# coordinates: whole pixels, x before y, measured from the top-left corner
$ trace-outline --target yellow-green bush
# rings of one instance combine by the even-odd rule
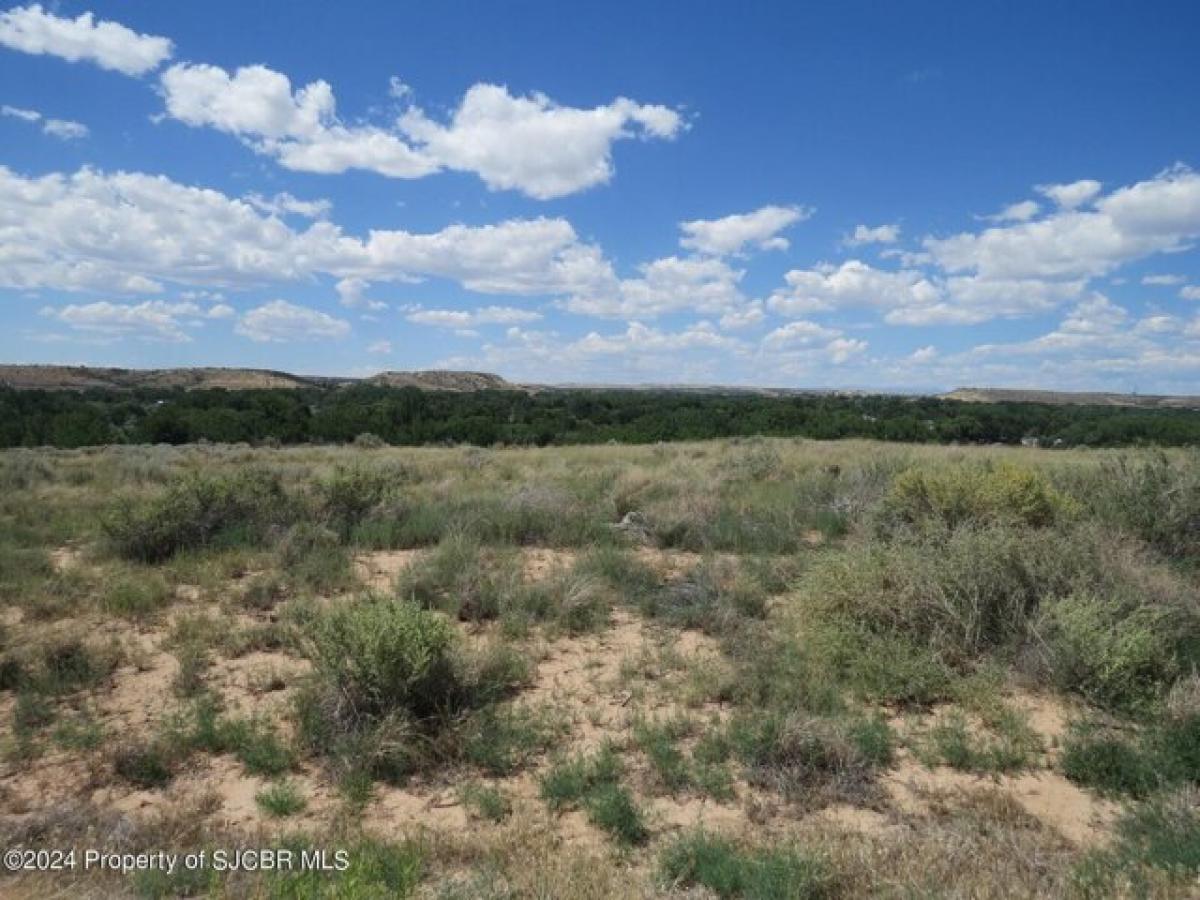
[[[895,480],[885,500],[885,511],[891,519],[918,526],[938,522],[952,528],[966,522],[1009,522],[1034,527],[1044,527],[1074,515],[1077,509],[1075,502],[1055,489],[1040,472],[1008,464],[993,466],[959,466],[941,471],[910,469],[900,474]]]
[[[1078,591],[1047,605],[1038,626],[1055,680],[1064,688],[1077,691],[1100,705],[1112,707],[1136,707],[1160,696],[1182,673],[1188,657],[1187,642],[1196,640],[1200,623],[1186,605],[1152,601],[1147,597],[1141,604],[1110,594],[1104,595],[1091,591]]]

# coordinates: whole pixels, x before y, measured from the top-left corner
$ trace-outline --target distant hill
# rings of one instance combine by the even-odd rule
[[[0,385],[25,390],[60,390],[162,388],[202,389],[206,388],[245,389],[286,389],[312,386],[309,380],[283,372],[267,370],[238,368],[208,368],[136,369],[48,365],[0,365]]]
[[[787,388],[752,386],[661,384],[625,385],[582,384],[516,384],[494,373],[440,370],[388,371],[363,378],[328,376],[300,376],[276,370],[245,368],[193,367],[158,369],[140,369],[55,365],[0,365],[0,386],[21,390],[156,389],[219,389],[236,390],[265,389],[332,388],[356,384],[390,387],[414,387],[426,391],[460,393],[494,390],[523,391],[529,394],[581,391],[657,392],[703,395],[849,398],[870,396],[870,392],[855,390]],[[1097,392],[1067,392],[1044,390],[964,387],[936,396],[940,399],[976,403],[1033,403],[1064,405],[1200,410],[1200,396],[1141,395]]]
[[[1078,405],[1131,407],[1151,409],[1200,409],[1200,396],[1141,395],[1098,392],[1066,392],[1042,390],[992,388],[960,388],[939,396],[943,399],[981,403],[1040,403],[1054,405]]]
[[[423,370],[421,371],[387,371],[365,379],[365,383],[391,387],[415,387],[427,390],[445,391],[514,390],[522,390],[520,386],[514,384],[495,374],[476,372],[435,370]]]
[[[395,387],[412,386],[426,390],[447,391],[473,391],[489,389],[520,389],[499,376],[487,373],[431,370],[404,372],[386,372],[364,379],[317,376],[312,377],[298,376],[285,372],[259,369],[202,367],[140,370],[136,369],[50,365],[0,365],[0,386],[26,390],[63,390],[159,388],[208,389],[221,388],[231,390],[262,389],[292,389],[308,387],[333,387],[355,383],[364,383]]]

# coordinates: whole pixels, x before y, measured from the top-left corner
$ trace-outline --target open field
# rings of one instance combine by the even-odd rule
[[[1200,867],[1200,458],[1193,452],[969,448],[775,439],[698,443],[493,450],[235,446],[127,447],[0,453],[0,834],[6,847],[193,851],[240,847],[347,850],[349,870],[329,873],[76,872],[0,876],[4,895],[558,897],[1195,897]]]

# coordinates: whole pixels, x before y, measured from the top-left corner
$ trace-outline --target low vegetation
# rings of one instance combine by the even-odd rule
[[[357,390],[326,396],[296,421],[295,442],[336,427],[380,436],[337,447],[149,446],[0,454],[0,761],[0,836],[10,846],[97,845],[116,850],[260,845],[347,853],[345,871],[73,873],[64,887],[33,874],[2,875],[0,892],[160,896],[280,896],[844,898],[866,896],[1190,897],[1200,874],[1200,544],[1200,458],[1192,451],[932,447],[762,438],[624,447],[396,449],[387,445],[428,433],[441,398],[363,427],[350,400],[410,403],[409,394]],[[849,399],[726,398],[684,407],[719,422],[728,410],[781,415],[776,432],[864,406]],[[637,395],[583,399],[546,439],[572,444],[641,409]],[[199,416],[201,392],[125,423]],[[509,422],[525,429],[565,401],[526,399]],[[938,441],[949,419],[930,415]],[[470,402],[516,403],[503,394]]]

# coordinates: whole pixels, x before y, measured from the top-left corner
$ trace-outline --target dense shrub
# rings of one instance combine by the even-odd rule
[[[818,612],[847,627],[892,635],[930,649],[955,666],[968,666],[984,653],[1002,650],[1011,657],[1027,649],[1039,662],[1042,677],[1057,679],[1089,696],[1111,704],[1134,703],[1150,680],[1161,690],[1195,659],[1200,642],[1200,617],[1189,599],[1190,592],[1166,567],[1142,557],[1096,529],[1076,527],[1036,531],[992,523],[899,535],[889,542],[869,542],[823,556],[807,574],[804,586]]]
[[[807,575],[806,588],[820,608],[838,617],[882,633],[895,632],[961,659],[972,657],[987,648],[997,646],[1023,634],[1028,616],[1041,596],[1065,589],[1079,564],[1075,547],[1050,547],[1043,538],[997,524],[915,536],[902,541],[854,546],[822,558]]]
[[[366,599],[322,611],[303,624],[305,647],[314,664],[313,677],[297,695],[296,708],[301,738],[310,749],[326,756],[349,776],[398,780],[434,761],[468,759],[486,767],[511,768],[520,765],[532,746],[540,745],[539,732],[514,714],[490,714],[487,709],[528,679],[528,663],[506,647],[494,647],[468,652],[456,646],[450,623],[441,615],[399,599]]]
[[[1130,597],[1088,590],[1075,592],[1045,605],[1037,630],[1042,639],[1051,675],[1059,686],[1079,693],[1103,707],[1132,709],[1143,707],[1160,696],[1182,674],[1188,662],[1194,662],[1200,635],[1200,621],[1195,610],[1182,603],[1155,602],[1156,598],[1143,596]]]
[[[1121,457],[1103,462],[1097,475],[1082,482],[1078,487],[1082,500],[1096,516],[1139,537],[1168,557],[1193,560],[1200,555],[1200,454],[1193,452],[1181,459],[1173,459],[1160,451],[1136,457]]]
[[[149,563],[161,562],[182,551],[199,549],[210,545],[227,546],[260,544],[274,530],[290,519],[294,512],[277,475],[257,469],[243,469],[228,475],[189,475],[171,483],[163,494],[141,503],[122,503],[103,520],[103,528],[115,552],[126,559]]]
[[[445,709],[457,690],[450,654],[453,635],[448,623],[441,617],[403,601],[371,600],[331,608],[314,619],[308,627],[307,644],[317,677],[330,688],[339,708],[332,712],[337,719],[347,723],[380,718],[394,711],[420,718],[431,716]]]
[[[932,524],[953,528],[964,523],[1006,522],[1040,529],[1075,513],[1077,507],[1072,500],[1055,489],[1043,475],[1035,471],[1007,464],[974,466],[960,465],[937,471],[910,469],[896,477],[885,500],[884,509],[886,517],[911,525],[922,526]]]
[[[317,490],[317,503],[323,521],[343,538],[348,537],[352,529],[366,517],[369,512],[386,498],[394,483],[392,476],[386,469],[374,469],[357,466],[338,466],[331,477],[321,482]]]
[[[299,523],[291,527],[284,535],[279,544],[278,552],[281,569],[290,581],[320,591],[327,591],[348,586],[351,580],[351,560],[348,552],[330,529],[309,523]]]
[[[0,455],[0,488],[7,490],[25,490],[54,479],[54,470],[48,461],[34,451],[20,450]]]

